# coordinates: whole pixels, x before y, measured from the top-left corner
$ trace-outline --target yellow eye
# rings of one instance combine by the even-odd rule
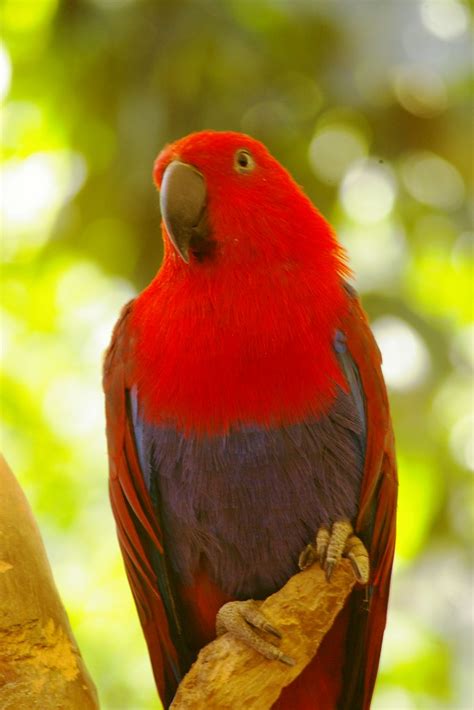
[[[246,174],[252,172],[255,167],[255,162],[251,154],[248,150],[243,149],[239,149],[235,154],[234,163],[234,168],[238,173]]]

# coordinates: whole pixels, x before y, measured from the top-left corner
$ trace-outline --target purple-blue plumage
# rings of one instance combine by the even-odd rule
[[[298,556],[306,544],[313,540],[319,526],[344,518],[353,519],[356,514],[363,468],[364,424],[353,396],[340,392],[329,413],[317,420],[278,428],[244,427],[230,431],[227,435],[209,437],[187,436],[171,428],[146,424],[140,417],[136,399],[132,397],[132,409],[137,446],[146,483],[155,501],[162,524],[166,554],[180,582],[190,585],[198,568],[206,570],[223,591],[235,598],[264,597],[281,587],[297,569]]]

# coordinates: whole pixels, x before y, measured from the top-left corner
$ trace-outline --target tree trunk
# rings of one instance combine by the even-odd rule
[[[24,708],[35,710],[96,710],[99,706],[95,687],[86,669],[71,630],[67,616],[58,594],[40,534],[27,500],[4,459],[0,457],[0,707],[4,710],[17,710]]]

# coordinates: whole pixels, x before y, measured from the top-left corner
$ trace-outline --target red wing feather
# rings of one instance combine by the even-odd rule
[[[368,602],[364,598],[365,590],[355,591],[352,600],[352,613],[348,633],[343,707],[352,710],[369,709],[376,678],[385,626],[395,542],[397,486],[397,477],[393,434],[386,391],[381,369],[381,355],[357,297],[352,296],[349,315],[343,326],[349,351],[357,367],[365,397],[367,432],[365,465],[356,530],[367,544],[371,561],[371,577]]]
[[[159,587],[157,576],[149,557],[150,544],[162,554],[161,530],[146,487],[138,459],[128,413],[127,394],[131,387],[128,377],[128,353],[130,338],[127,329],[127,321],[132,306],[132,302],[126,305],[116,326],[104,362],[104,390],[106,398],[106,424],[110,471],[109,486],[111,503],[116,522],[118,536],[127,574],[147,643],[157,686],[163,702],[171,699],[176,687],[176,669],[179,665],[177,652],[171,636],[165,605],[158,591]]]

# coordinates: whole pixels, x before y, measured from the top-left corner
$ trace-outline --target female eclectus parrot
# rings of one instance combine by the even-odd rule
[[[276,632],[249,599],[259,600],[276,591],[300,568],[318,559],[328,577],[343,554],[351,560],[358,583],[312,662],[282,693],[275,706],[281,710],[367,709],[370,705],[383,636],[394,547],[397,485],[394,445],[380,355],[357,296],[345,280],[348,274],[344,253],[328,224],[285,170],[258,141],[240,133],[206,131],[190,135],[166,147],[156,159],[153,178],[160,192],[164,261],[152,283],[123,309],[106,355],[104,370],[111,499],[126,569],[144,631],[161,700],[167,706],[199,649],[216,636],[216,620],[269,658],[292,663],[270,640]],[[267,633],[268,642],[254,632],[255,626]]]

